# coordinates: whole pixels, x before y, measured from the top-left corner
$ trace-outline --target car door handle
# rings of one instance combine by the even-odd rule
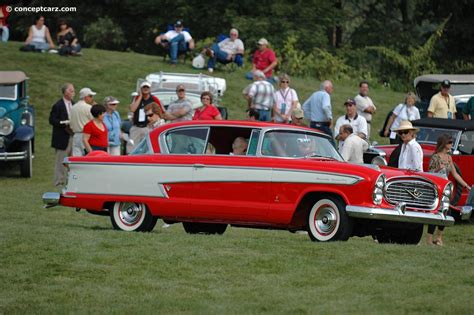
[[[193,167],[196,168],[203,168],[206,166],[203,164],[193,164]]]

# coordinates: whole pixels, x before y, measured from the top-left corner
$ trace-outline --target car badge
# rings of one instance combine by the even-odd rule
[[[404,190],[414,198],[412,199],[419,199],[423,194],[423,192],[419,190],[416,188],[412,190],[406,189]]]

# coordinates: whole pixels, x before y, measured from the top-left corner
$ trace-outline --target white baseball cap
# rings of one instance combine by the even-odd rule
[[[146,86],[149,87],[151,87],[151,83],[147,81],[143,81],[140,85],[140,88],[142,88]]]
[[[92,91],[90,88],[86,87],[84,88],[82,88],[79,93],[80,98],[82,99],[87,96],[93,96],[97,94],[97,93]]]

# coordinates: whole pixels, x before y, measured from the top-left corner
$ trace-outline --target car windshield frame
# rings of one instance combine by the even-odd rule
[[[431,144],[436,145],[438,137],[443,134],[447,134],[451,136],[454,141],[453,148],[454,151],[458,146],[459,142],[460,134],[463,132],[460,130],[456,130],[443,128],[439,128],[419,126],[420,127],[416,127],[420,129],[417,133],[416,137],[416,141],[421,144]],[[429,138],[421,139],[419,134],[423,135],[423,134],[426,130],[426,133],[430,133],[434,136],[428,135]]]
[[[329,159],[343,162],[344,160],[340,154],[326,137],[317,133],[305,130],[270,128],[264,131],[259,142],[258,155],[262,157],[287,158],[293,159],[310,158]],[[322,154],[316,151],[308,154],[296,154],[295,147],[291,148],[286,147],[283,155],[274,155],[265,153],[266,139],[271,133],[280,133],[295,134],[287,138],[288,143],[298,143],[298,140],[302,140],[299,142],[307,142],[309,146],[311,142],[316,146],[321,143],[325,143],[323,150],[326,150],[322,153],[332,153],[330,154]],[[290,138],[294,136],[294,140]]]
[[[0,84],[0,99],[3,100],[7,100],[14,101],[17,99],[18,95],[18,91],[17,84]],[[6,97],[3,92],[4,90],[7,91],[6,87],[13,87],[13,97]]]

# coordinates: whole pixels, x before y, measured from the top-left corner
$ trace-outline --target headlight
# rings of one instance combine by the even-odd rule
[[[441,211],[442,211],[444,215],[446,215],[449,209],[451,195],[453,191],[453,185],[452,183],[448,183],[443,190],[443,192],[441,200]]]
[[[6,136],[12,133],[14,129],[14,124],[12,120],[8,118],[3,118],[1,119],[0,120],[0,135]]]
[[[453,185],[450,181],[445,187],[443,191],[443,196],[447,196],[450,200],[451,195],[453,191]]]
[[[380,205],[383,199],[383,193],[385,188],[386,182],[386,178],[384,174],[381,174],[377,179],[375,184],[372,197],[373,197],[373,200],[374,204],[379,205]]]

